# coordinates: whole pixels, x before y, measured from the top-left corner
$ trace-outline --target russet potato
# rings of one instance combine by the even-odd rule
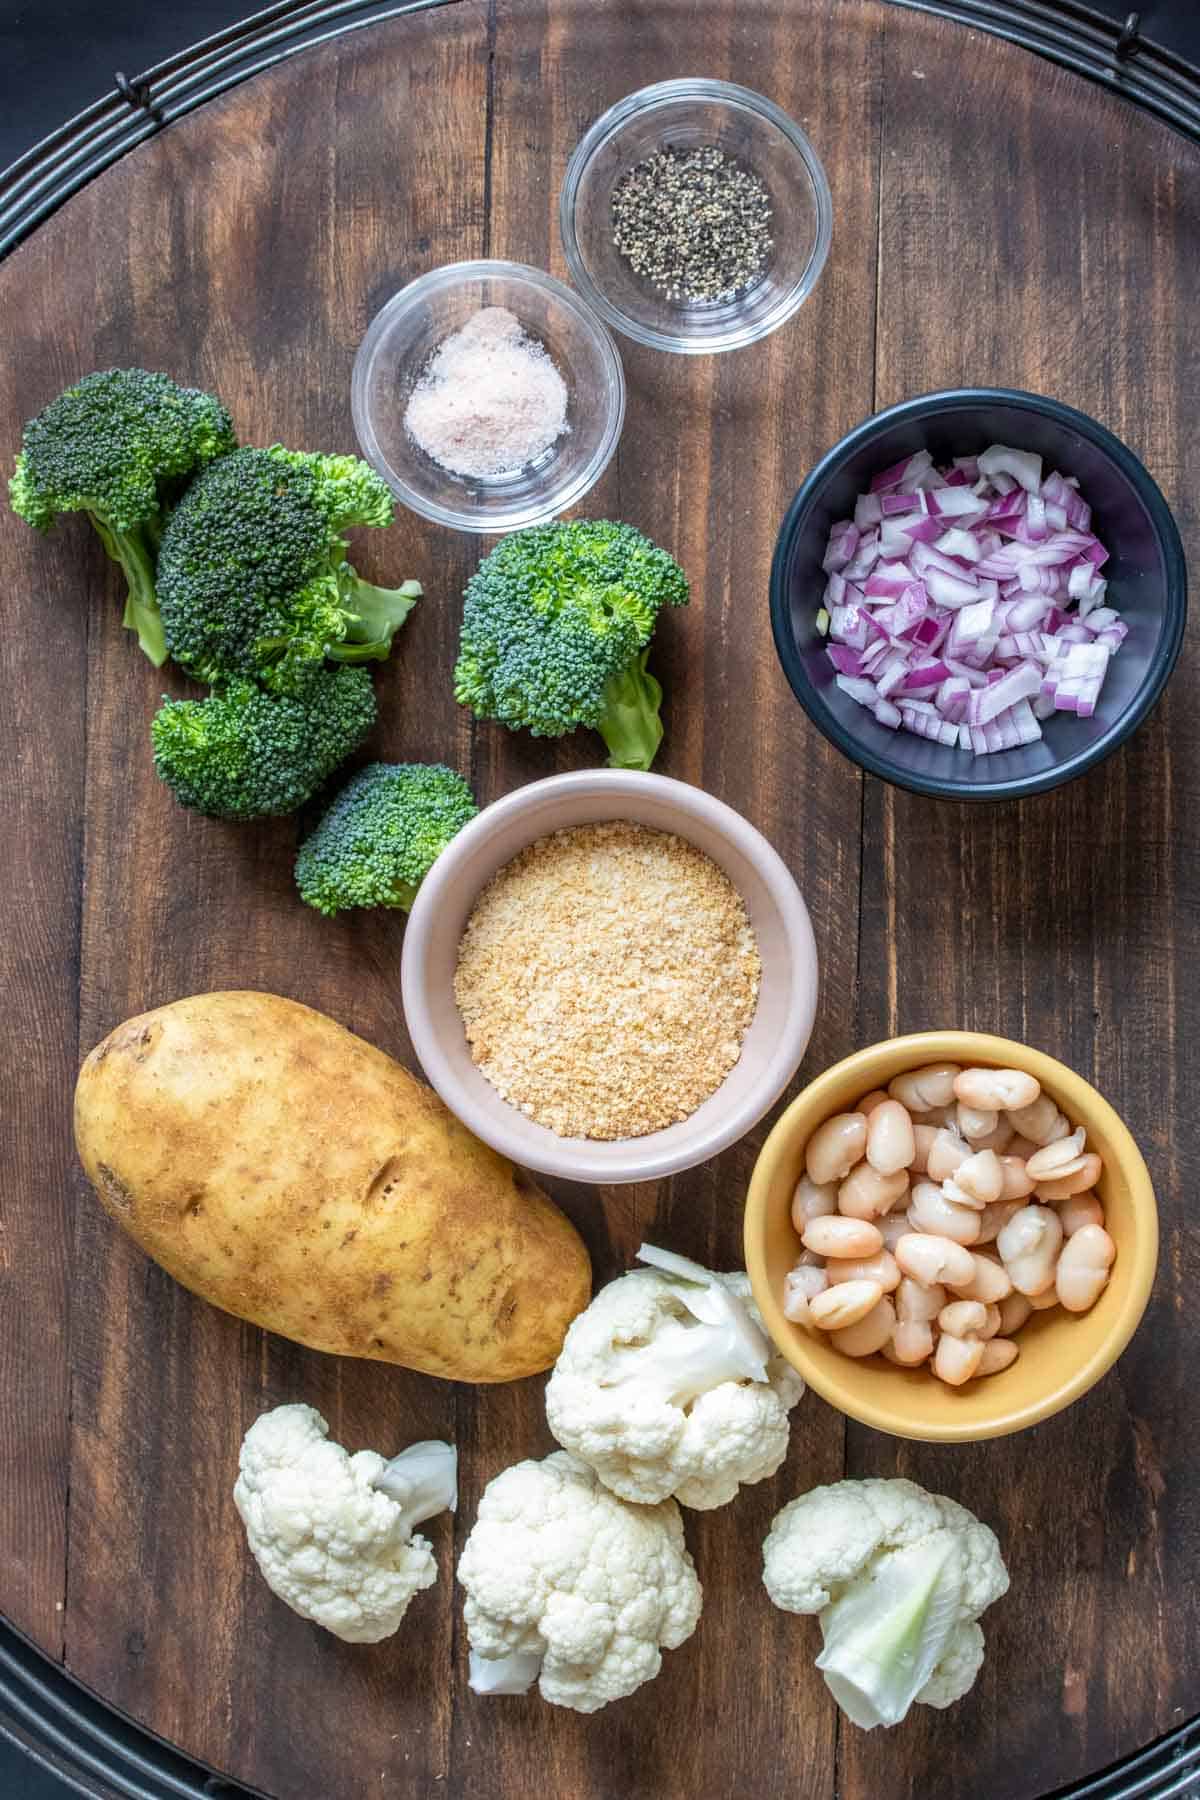
[[[572,1225],[529,1179],[471,1135],[432,1092],[389,1057],[315,1010],[271,994],[237,990],[192,996],[126,1021],[91,1051],[81,1069],[75,1099],[75,1134],[83,1166],[108,1212],[164,1269],[196,1294],[235,1315],[319,1350],[392,1362],[438,1376],[477,1383],[506,1381],[541,1371],[555,1362],[568,1324],[590,1297],[588,1253]]]

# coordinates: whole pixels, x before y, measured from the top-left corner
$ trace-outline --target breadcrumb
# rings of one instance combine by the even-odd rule
[[[737,1061],[756,1007],[761,975],[760,955],[743,899],[713,860],[679,836],[616,820],[558,831],[529,845],[495,875],[475,903],[460,945],[454,989],[474,1061],[500,1095],[558,1135],[608,1140],[641,1136],[686,1119],[715,1092]]]

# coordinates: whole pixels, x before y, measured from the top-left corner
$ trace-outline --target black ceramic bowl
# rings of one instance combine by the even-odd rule
[[[1054,400],[1008,389],[960,389],[918,397],[877,414],[844,437],[809,474],[787,513],[778,540],[771,574],[771,611],[776,648],[792,689],[809,716],[839,749],[870,772],[907,789],[939,797],[995,800],[1035,794],[1068,781],[1100,761],[1133,732],[1159,698],[1179,654],[1186,616],[1186,568],[1178,529],[1157,485],[1137,458],[1106,429],[1083,413]],[[1044,722],[1041,742],[980,757],[879,725],[868,711],[839,690],[815,625],[825,583],[821,562],[832,522],[851,516],[856,498],[879,470],[925,447],[937,463],[979,452],[995,442],[1042,454],[1046,469],[1076,476],[1093,512],[1093,530],[1109,550],[1107,603],[1117,607],[1130,632],[1110,664],[1099,705],[1090,720],[1062,713]]]

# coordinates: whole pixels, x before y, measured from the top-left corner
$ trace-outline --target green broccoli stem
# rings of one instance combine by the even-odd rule
[[[344,565],[339,581],[343,603],[351,616],[346,639],[328,648],[327,654],[334,661],[352,663],[386,659],[390,653],[393,638],[423,593],[420,583],[411,580],[394,590],[376,586],[363,580],[348,565]]]
[[[156,590],[153,536],[145,525],[119,531],[94,513],[88,513],[89,517],[110,558],[123,569],[128,583],[128,593],[123,618],[123,626],[136,633],[141,649],[157,669],[166,661],[168,653]]]
[[[603,692],[604,710],[596,728],[609,749],[609,767],[649,770],[662,739],[663,729],[660,713],[662,690],[660,683],[647,671],[648,645],[627,667],[608,679]]]

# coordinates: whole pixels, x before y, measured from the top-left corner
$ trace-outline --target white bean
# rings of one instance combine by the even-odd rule
[[[1008,1111],[1032,1105],[1040,1095],[1040,1083],[1031,1075],[1018,1069],[973,1067],[962,1071],[955,1079],[954,1092],[957,1099],[971,1107],[983,1110]]]
[[[819,1293],[824,1291],[828,1284],[825,1269],[806,1265],[798,1265],[790,1271],[785,1279],[783,1307],[784,1316],[791,1321],[812,1330],[809,1302]]]
[[[1093,1192],[1072,1195],[1056,1207],[1062,1224],[1065,1238],[1069,1239],[1083,1226],[1091,1224],[1102,1226],[1106,1223],[1102,1205]]]
[[[827,1288],[810,1302],[810,1316],[814,1324],[824,1330],[834,1332],[854,1325],[869,1314],[884,1294],[879,1282],[861,1281],[841,1284]]]
[[[991,1149],[984,1149],[970,1156],[959,1166],[953,1177],[954,1183],[967,1197],[968,1203],[975,1203],[981,1207],[994,1203],[1003,1196],[1004,1174],[1001,1159]]]
[[[980,1334],[986,1342],[998,1335],[1000,1328],[1000,1316],[998,1304],[992,1303],[986,1306],[986,1320],[984,1328]]]
[[[875,1108],[887,1100],[888,1096],[885,1090],[877,1089],[872,1091],[861,1099],[856,1107],[857,1111],[868,1117]]]
[[[967,1283],[973,1278],[974,1266],[970,1253],[965,1247],[945,1236],[910,1232],[899,1239],[894,1254],[903,1273],[929,1287],[936,1283]]]
[[[1014,1291],[999,1303],[1001,1329],[1006,1338],[1016,1334],[1029,1319],[1033,1309],[1031,1303],[1027,1297]]]
[[[1006,1299],[1013,1291],[1012,1281],[1003,1264],[988,1256],[973,1253],[973,1277],[968,1283],[954,1285],[956,1294],[965,1299],[991,1305]]]
[[[1052,1132],[1056,1122],[1061,1116],[1053,1099],[1044,1092],[1028,1106],[1008,1110],[1009,1120],[1017,1132],[1035,1146],[1042,1146],[1052,1141]]]
[[[1031,1308],[1034,1312],[1046,1311],[1055,1307],[1059,1304],[1055,1287],[1052,1285],[1040,1294],[1026,1296],[1029,1300]]]
[[[1018,1199],[1013,1201],[1003,1200],[986,1207],[980,1217],[980,1233],[976,1241],[978,1245],[993,1243],[1003,1227],[1021,1206],[1022,1201]]]
[[[994,1130],[972,1140],[971,1148],[976,1151],[992,1150],[999,1155],[1005,1154],[1014,1136],[1013,1129],[1004,1114],[999,1114],[997,1124]]]
[[[902,1323],[932,1323],[947,1302],[946,1288],[937,1283],[926,1285],[907,1276],[901,1280],[896,1293],[897,1316]]]
[[[941,1331],[957,1338],[972,1336],[983,1336],[987,1318],[987,1308],[979,1302],[970,1300],[959,1300],[950,1303],[939,1313],[937,1322]]]
[[[910,1174],[924,1173],[928,1172],[928,1157],[938,1134],[938,1128],[922,1122],[914,1122],[915,1155],[909,1167]]]
[[[971,1379],[978,1371],[986,1347],[980,1338],[957,1338],[945,1333],[939,1338],[934,1360],[934,1372],[948,1385],[959,1386]]]
[[[1034,1153],[1038,1146],[1027,1138],[1017,1135],[1012,1138],[1006,1148],[1005,1155],[1018,1159],[1023,1163]]]
[[[837,1211],[837,1191],[833,1183],[817,1185],[805,1174],[796,1184],[791,1201],[791,1221],[798,1234],[802,1234],[809,1220],[821,1216],[829,1216]]]
[[[946,1200],[956,1205],[966,1207],[980,1216],[985,1209],[984,1205],[976,1200],[973,1196],[959,1186],[954,1177],[945,1180],[941,1185],[941,1192]]]
[[[977,1109],[959,1102],[957,1108],[957,1123],[959,1134],[970,1143],[989,1136],[996,1130],[999,1122],[999,1115],[994,1109]]]
[[[912,1120],[903,1105],[893,1098],[876,1107],[867,1121],[867,1136],[866,1157],[871,1166],[882,1175],[888,1176],[907,1169],[915,1154],[915,1140]]]
[[[1056,1263],[1063,1235],[1059,1216],[1050,1208],[1028,1204],[1018,1210],[999,1233],[996,1242],[999,1253],[1015,1288],[1028,1296],[1038,1296],[1054,1285]]]
[[[928,1065],[903,1073],[892,1080],[888,1087],[889,1095],[903,1104],[909,1112],[923,1114],[934,1108],[949,1105],[954,1099],[953,1083],[960,1070],[959,1065],[944,1063]]]
[[[1089,1309],[1096,1301],[1109,1280],[1109,1273],[1116,1256],[1116,1245],[1103,1226],[1089,1223],[1080,1227],[1067,1242],[1058,1261],[1055,1285],[1058,1300],[1069,1312],[1080,1313]]]
[[[1037,1186],[1038,1197],[1048,1201],[1066,1200],[1093,1187],[1103,1172],[1102,1160],[1098,1154],[1089,1152],[1070,1165],[1053,1179],[1040,1181]]]
[[[855,1324],[838,1330],[833,1337],[834,1345],[846,1354],[857,1358],[875,1354],[892,1338],[896,1325],[895,1311],[891,1301],[885,1296],[876,1303],[875,1307]]]
[[[956,1130],[957,1110],[957,1102],[952,1099],[947,1105],[931,1107],[921,1116],[923,1122],[931,1124],[938,1128],[949,1127]]]
[[[1002,1337],[995,1337],[984,1344],[983,1354],[976,1372],[978,1376],[992,1375],[1010,1367],[1019,1354],[1019,1346],[1010,1340]]]
[[[826,1266],[825,1272],[830,1285],[861,1279],[877,1280],[885,1293],[890,1293],[898,1287],[901,1277],[899,1266],[891,1252],[885,1248],[874,1257],[856,1260],[833,1259]]]
[[[941,1182],[953,1176],[960,1165],[972,1155],[971,1147],[952,1129],[942,1127],[936,1132],[928,1157],[927,1173],[934,1182]]]
[[[882,1237],[876,1227],[869,1222],[836,1215],[819,1217],[810,1221],[801,1237],[804,1247],[824,1257],[857,1259],[876,1255],[883,1247]]]
[[[1004,1201],[1020,1200],[1032,1193],[1035,1185],[1032,1179],[1027,1174],[1024,1160],[1010,1151],[1000,1158],[1002,1177],[1002,1189],[1000,1198]]]
[[[902,1169],[891,1175],[882,1175],[865,1160],[856,1165],[837,1189],[837,1209],[845,1216],[858,1219],[874,1219],[889,1212],[895,1204],[907,1194],[909,1183],[908,1173]]]
[[[805,1153],[806,1170],[811,1180],[819,1186],[843,1179],[864,1154],[867,1136],[867,1121],[860,1112],[835,1115],[823,1123],[808,1141]]]
[[[1060,1178],[1083,1157],[1086,1144],[1086,1130],[1080,1126],[1075,1132],[1040,1149],[1026,1163],[1027,1174],[1036,1182]]]
[[[928,1323],[917,1321],[899,1321],[896,1326],[892,1341],[892,1360],[904,1366],[916,1366],[930,1358],[933,1352],[934,1340],[932,1329]]]
[[[974,1243],[979,1236],[979,1213],[971,1207],[957,1204],[943,1193],[942,1189],[927,1181],[919,1181],[912,1189],[908,1211],[908,1221],[913,1230],[951,1239],[957,1244],[966,1245]]]
[[[885,1249],[894,1253],[895,1247],[901,1237],[908,1233],[910,1229],[905,1212],[887,1214],[875,1221],[881,1234]]]

